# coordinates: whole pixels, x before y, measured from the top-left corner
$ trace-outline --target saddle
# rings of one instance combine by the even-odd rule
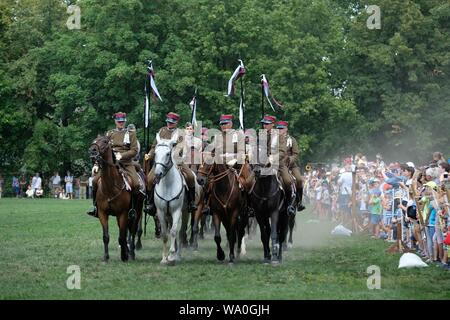
[[[144,173],[142,169],[139,164],[133,162],[134,168],[135,166],[136,171],[139,181],[139,189],[138,191],[144,195],[145,195],[146,191],[146,178]],[[132,191],[132,180],[128,172],[123,168],[122,164],[119,164],[119,173],[121,174],[127,191]]]

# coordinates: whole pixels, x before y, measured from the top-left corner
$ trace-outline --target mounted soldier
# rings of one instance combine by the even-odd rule
[[[280,174],[283,188],[285,192],[285,196],[287,203],[288,201],[287,210],[288,214],[291,215],[295,214],[296,210],[294,206],[296,198],[296,193],[295,186],[289,174],[288,167],[286,166],[287,148],[287,137],[279,134],[273,130],[276,121],[276,117],[269,115],[265,115],[261,121],[263,127],[267,132],[267,149],[268,163],[274,164],[274,157],[277,156],[279,157],[278,166],[278,170]],[[278,149],[276,151],[272,149],[278,144]],[[271,154],[274,152],[278,152],[277,154]],[[278,139],[278,143],[276,140],[273,139]]]
[[[116,128],[108,131],[106,135],[109,139],[115,160],[124,171],[124,180],[127,185],[129,182],[127,176],[132,181],[129,185],[133,194],[141,193],[145,196],[145,188],[143,176],[143,173],[133,160],[139,154],[139,144],[133,124],[125,128],[126,118],[126,113],[122,112],[116,112],[113,117],[115,121]],[[93,180],[93,207],[86,213],[97,218],[97,209],[96,198],[97,184],[99,177],[97,163],[93,168],[93,173],[97,174]]]
[[[158,132],[160,139],[170,140],[174,135],[178,136],[177,144],[174,148],[174,152],[180,157],[183,157],[183,147],[184,135],[183,131],[177,128],[178,123],[180,119],[179,115],[173,112],[169,112],[166,116],[166,126],[161,128]],[[155,150],[157,143],[156,139],[155,139],[148,154],[145,155],[145,161],[149,161],[152,167],[152,169],[147,177],[147,187],[149,198],[148,207],[147,210],[153,215],[155,212],[154,197],[155,175],[155,168],[154,164]],[[192,211],[196,209],[195,198],[195,177],[191,169],[183,162],[178,164],[179,168],[185,178],[188,189],[189,210]]]
[[[286,149],[285,164],[286,166],[294,177],[295,178],[297,203],[297,210],[301,211],[305,209],[304,205],[302,204],[303,192],[303,186],[304,182],[299,169],[298,165],[299,153],[299,149],[298,144],[295,138],[288,133],[288,127],[289,123],[286,121],[278,121],[277,126],[281,137],[283,137],[283,141],[286,141]]]

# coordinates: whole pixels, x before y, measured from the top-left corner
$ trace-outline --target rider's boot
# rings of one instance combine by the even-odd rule
[[[303,205],[302,200],[303,196],[302,198],[303,191],[301,188],[297,193],[297,211],[302,211],[306,209],[307,208]]]
[[[98,218],[97,206],[96,199],[96,191],[97,191],[94,187],[93,190],[93,207],[90,208],[86,213],[91,216]]]
[[[146,199],[146,204],[144,208],[144,212],[149,215],[151,216],[155,216],[156,212],[156,207],[154,201],[154,187],[149,191],[147,201]]]

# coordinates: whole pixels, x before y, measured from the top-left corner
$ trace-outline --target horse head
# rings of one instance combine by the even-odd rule
[[[111,152],[110,141],[109,137],[105,136],[98,136],[92,143],[89,149],[89,155],[92,162],[96,162],[100,165],[105,162],[107,162],[107,152]]]
[[[176,133],[170,140],[165,139],[161,139],[159,133],[158,133],[156,137],[157,144],[155,150],[155,178],[157,184],[165,176],[172,167],[174,163],[172,149],[177,144],[178,136]]]
[[[211,173],[213,169],[214,164],[210,164],[204,163],[199,167],[197,174],[197,181],[200,186],[203,186],[207,184],[208,177]]]

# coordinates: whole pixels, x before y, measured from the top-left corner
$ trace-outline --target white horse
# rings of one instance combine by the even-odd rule
[[[163,248],[161,264],[174,264],[181,259],[181,243],[179,225],[182,217],[185,222],[189,217],[187,206],[187,202],[184,183],[184,179],[181,173],[178,169],[174,160],[173,148],[177,143],[178,135],[175,133],[171,140],[161,139],[158,133],[156,137],[157,144],[155,150],[155,173],[156,185],[154,191],[154,200],[158,216],[161,226],[161,237],[163,241]],[[168,244],[167,243],[170,235],[170,248],[168,252]]]

